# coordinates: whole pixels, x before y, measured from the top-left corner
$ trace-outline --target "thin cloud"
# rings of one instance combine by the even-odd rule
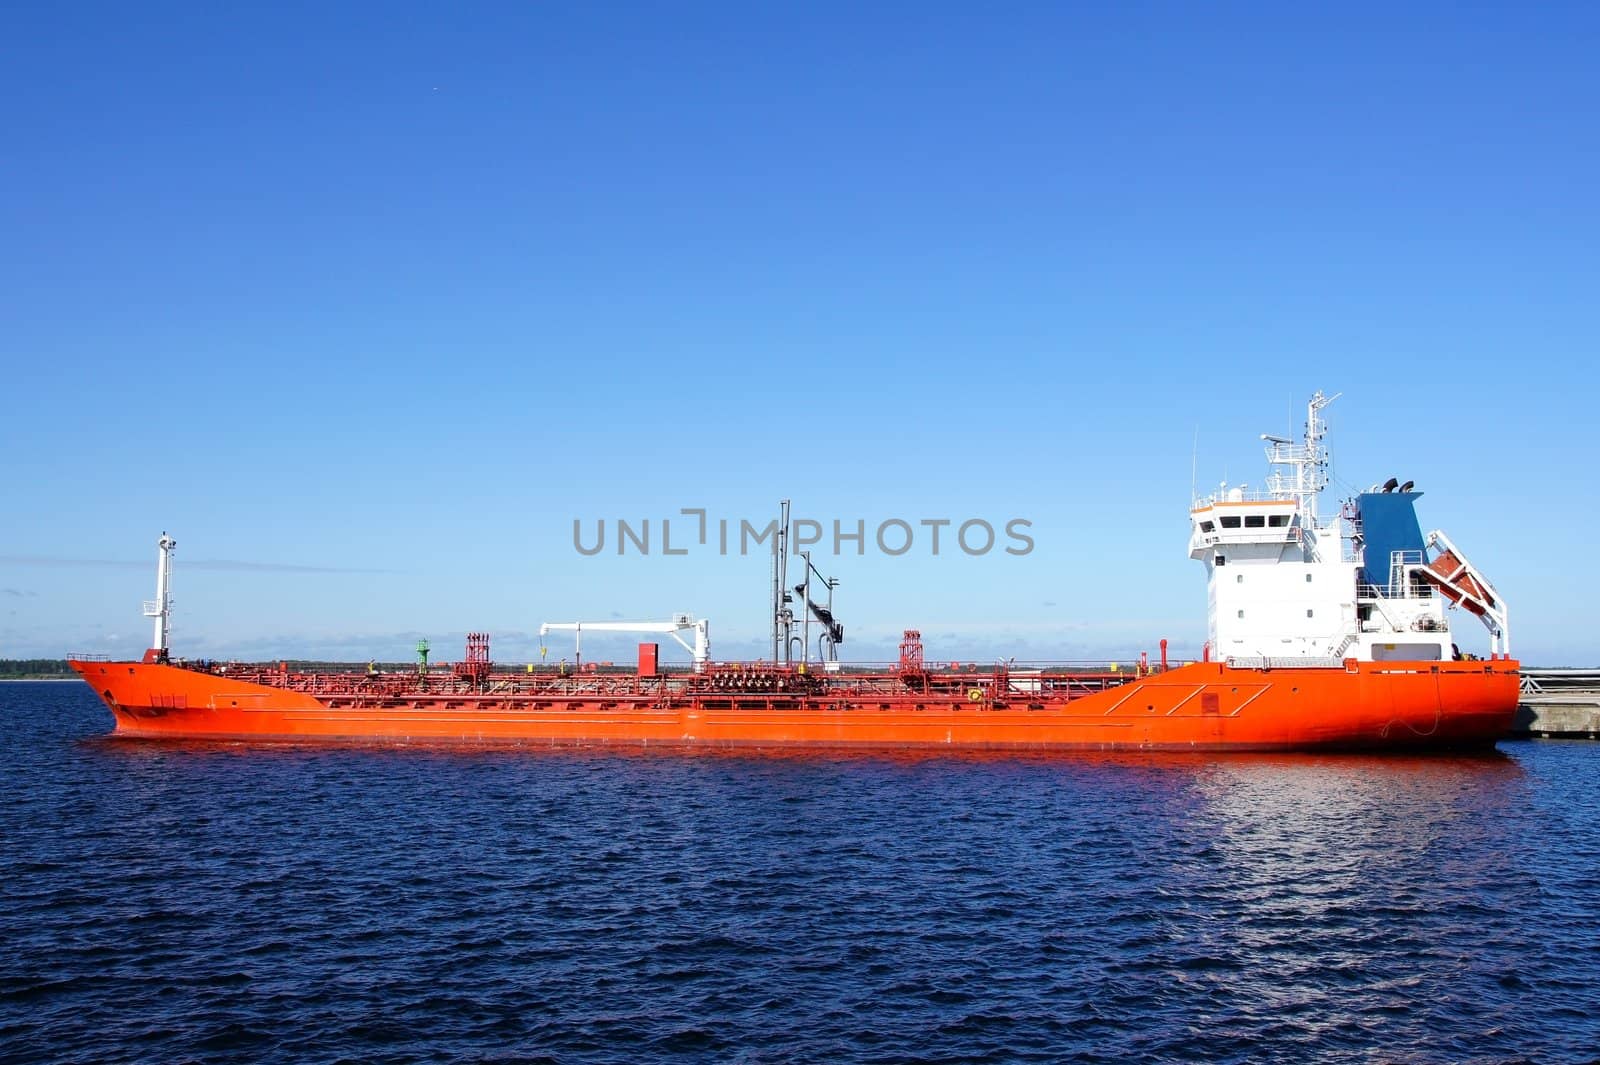
[[[401,571],[386,569],[358,567],[332,567],[239,560],[218,559],[214,560],[187,560],[180,564],[187,568],[222,571],[292,573],[329,574],[393,574]]]
[[[90,567],[131,568],[148,565],[129,561],[100,559],[79,559],[43,556],[17,555],[0,555],[0,564],[10,564],[61,567]]]
[[[268,661],[282,659],[321,661],[363,661],[374,657],[388,661],[408,660],[419,639],[428,638],[436,664],[457,658],[464,643],[466,632],[435,632],[431,635],[416,631],[389,633],[277,633],[269,635],[216,638],[198,634],[182,641],[189,655],[221,659]],[[508,630],[493,633],[494,658],[503,663],[530,661],[537,657],[536,638],[524,631]]]
[[[30,590],[19,589],[10,587],[0,588],[0,594],[18,598],[27,597],[37,597],[37,592]]]
[[[355,567],[323,566],[225,559],[183,559],[177,564],[185,569],[242,572],[324,574],[391,574],[399,572],[395,570]],[[75,568],[90,567],[128,569],[147,569],[151,564],[147,561],[77,558],[23,555],[0,555],[0,564],[9,564]]]

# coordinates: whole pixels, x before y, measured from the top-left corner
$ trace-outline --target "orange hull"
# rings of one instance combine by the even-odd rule
[[[254,672],[248,679],[168,665],[79,661],[71,663],[113,712],[117,735],[163,738],[654,745],[1202,750],[1406,749],[1489,745],[1509,732],[1518,699],[1518,664],[1512,660],[1458,662],[1347,662],[1343,668],[1241,668],[1218,663],[1195,663],[1124,681],[1121,677],[1082,695],[1010,693],[1003,699],[977,689],[844,695],[825,684],[804,693],[712,691],[637,681],[587,693],[554,678],[528,690],[446,692],[379,681],[321,693],[296,689],[308,676]]]

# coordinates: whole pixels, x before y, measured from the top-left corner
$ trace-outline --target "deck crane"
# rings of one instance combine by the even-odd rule
[[[1433,530],[1426,537],[1426,544],[1438,554],[1431,563],[1407,567],[1432,585],[1453,604],[1460,606],[1479,618],[1490,633],[1492,655],[1510,655],[1508,607],[1495,586],[1476,568],[1441,530]]]
[[[822,629],[819,639],[821,646],[820,656],[826,671],[838,670],[837,645],[844,640],[844,628],[834,615],[832,601],[834,589],[838,586],[838,579],[826,577],[812,564],[810,552],[803,550],[800,554],[803,561],[805,576],[804,583],[794,585],[794,591],[807,609],[803,618],[802,661],[809,661],[809,622],[814,616]],[[810,596],[813,574],[827,591],[827,604],[818,604]]]
[[[539,630],[541,645],[549,631],[571,631],[575,633],[575,664],[581,665],[581,641],[583,632],[618,632],[668,635],[691,653],[695,672],[704,672],[709,660],[709,648],[708,619],[696,619],[692,614],[681,613],[673,615],[672,620],[663,622],[638,621],[543,623]],[[694,631],[694,641],[692,646],[679,633],[685,631]]]

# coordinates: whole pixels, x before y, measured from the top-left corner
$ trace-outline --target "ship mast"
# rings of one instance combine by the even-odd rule
[[[790,524],[790,500],[780,500],[779,516],[774,537],[772,568],[772,662],[790,663],[793,625],[793,612],[789,605],[792,601],[787,589],[787,570],[788,536]]]
[[[1274,498],[1294,499],[1302,516],[1302,526],[1314,537],[1322,528],[1318,512],[1318,497],[1329,482],[1329,457],[1325,442],[1327,426],[1320,412],[1343,394],[1338,393],[1328,397],[1319,389],[1309,401],[1303,440],[1300,444],[1285,438],[1262,434],[1262,439],[1267,442],[1266,457],[1277,468],[1267,479],[1267,489]]]
[[[164,660],[167,656],[170,625],[171,601],[169,591],[171,556],[177,542],[164,531],[158,543],[158,562],[156,598],[143,604],[144,616],[155,618],[152,649],[157,659]]]

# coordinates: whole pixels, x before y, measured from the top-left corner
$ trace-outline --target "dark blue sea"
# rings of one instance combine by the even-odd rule
[[[81,683],[0,684],[0,1059],[9,1062],[1259,1061],[1310,1062],[1577,1062],[1600,1058],[1600,745],[1516,741],[1485,758],[964,756],[161,744],[106,739],[111,719]]]

